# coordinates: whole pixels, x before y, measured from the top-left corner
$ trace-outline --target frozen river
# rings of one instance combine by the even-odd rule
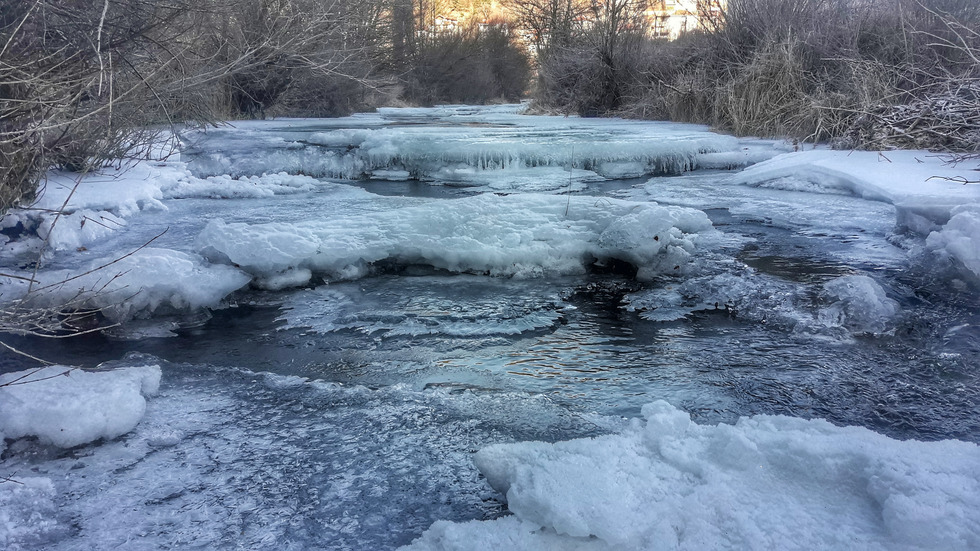
[[[670,548],[837,545],[837,529],[863,548],[970,548],[977,540],[977,512],[967,497],[965,527],[950,540],[929,540],[935,524],[900,530],[919,510],[862,519],[859,506],[815,514],[821,503],[864,503],[868,495],[847,496],[846,485],[865,434],[894,446],[898,457],[921,457],[893,440],[980,442],[980,294],[972,273],[927,242],[923,224],[942,227],[950,212],[922,221],[919,206],[797,171],[772,177],[742,172],[746,166],[793,150],[788,144],[715,135],[701,127],[658,123],[520,116],[511,108],[458,108],[385,110],[346,119],[254,122],[183,134],[181,159],[113,180],[129,191],[82,197],[76,211],[118,218],[105,232],[66,222],[50,242],[63,245],[44,264],[52,278],[154,242],[130,257],[106,316],[123,324],[102,334],[60,340],[3,337],[20,350],[66,366],[161,366],[161,386],[135,430],[119,438],[63,449],[31,439],[7,440],[0,475],[31,480],[0,495],[0,540],[11,549],[387,549],[409,544],[437,521],[501,520],[496,524],[438,524],[447,533],[418,543],[421,548],[500,548],[492,526],[511,531],[514,518],[544,529],[539,540],[510,539],[513,548]],[[834,452],[798,452],[796,465],[845,465],[801,491],[798,510],[762,491],[729,504],[792,524],[800,514],[814,524],[808,539],[741,521],[733,531],[702,529],[690,518],[646,528],[613,527],[615,514],[586,521],[539,496],[529,505],[499,492],[551,467],[535,454],[504,483],[489,453],[474,466],[473,453],[494,444],[597,437],[629,439],[642,413],[649,421],[686,415],[706,427],[758,415],[790,416],[759,434],[811,434],[791,423],[810,418],[874,431],[846,435]],[[30,252],[26,214],[19,227],[8,223],[3,273],[25,268]],[[597,491],[571,490],[555,481],[554,498],[602,506]],[[0,374],[32,368],[29,360],[7,352],[0,357]],[[688,460],[712,466],[740,453],[727,451]],[[978,466],[972,444],[956,443],[968,451],[962,464]],[[655,413],[646,405],[659,399],[676,408]],[[753,439],[759,453],[786,445]],[[938,489],[923,498],[956,501]],[[691,513],[705,525],[726,519]],[[734,479],[712,488],[738,492]],[[887,514],[890,501],[869,490]],[[475,535],[452,535],[470,525]],[[610,449],[630,446],[608,439]]]

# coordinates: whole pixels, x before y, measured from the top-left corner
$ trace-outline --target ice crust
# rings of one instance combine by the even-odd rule
[[[482,195],[453,200],[437,201],[380,213],[356,214],[290,224],[227,224],[220,220],[211,221],[198,238],[199,251],[213,262],[231,263],[256,276],[258,283],[291,271],[307,270],[336,279],[355,279],[366,275],[372,265],[384,261],[402,265],[424,265],[448,271],[520,277],[582,273],[591,262],[622,261],[637,266],[639,279],[647,279],[660,272],[676,272],[692,257],[698,237],[714,230],[703,211],[602,198],[580,197],[559,197],[531,194],[515,196]]]
[[[282,314],[278,320],[285,322],[279,329],[306,329],[315,333],[354,331],[389,338],[435,335],[458,338],[519,335],[523,333],[551,329],[561,322],[566,305],[559,291],[540,290],[533,296],[526,296],[528,289],[526,282],[515,284],[509,280],[483,278],[476,276],[461,275],[450,277],[425,276],[400,278],[400,293],[380,296],[366,292],[359,283],[333,284],[310,290],[298,290],[284,301]],[[454,289],[460,289],[462,297],[454,296]]]
[[[980,450],[975,444],[956,441],[931,442],[896,441],[859,427],[837,427],[824,421],[775,416],[744,417],[733,425],[704,426],[693,423],[688,414],[660,400],[643,407],[643,417],[620,434],[550,444],[539,442],[494,445],[481,450],[473,459],[489,484],[504,495],[514,516],[486,522],[437,523],[405,550],[486,549],[638,549],[917,549],[968,550],[980,546],[980,486],[976,474],[980,461]]]
[[[153,365],[94,372],[62,366],[54,366],[0,375],[0,433],[7,438],[36,437],[43,443],[65,448],[82,445],[102,438],[111,439],[130,432],[142,420],[146,407],[145,397],[158,392],[161,375],[160,366]]]

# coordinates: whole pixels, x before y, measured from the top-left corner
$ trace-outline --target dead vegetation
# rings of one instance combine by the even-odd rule
[[[828,141],[845,148],[916,148],[963,152],[980,150],[980,5],[970,0],[880,0],[873,2],[854,0],[730,0],[720,19],[673,41],[625,39],[611,55],[616,70],[610,75],[576,69],[595,50],[584,39],[569,47],[573,55],[557,52],[543,57],[537,100],[555,110],[704,123],[741,135],[788,137],[808,141]],[[614,79],[619,101],[616,105],[593,101],[604,77]]]

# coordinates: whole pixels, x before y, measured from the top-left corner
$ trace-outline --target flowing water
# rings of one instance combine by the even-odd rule
[[[575,193],[702,208],[727,239],[704,258],[700,273],[638,282],[626,265],[575,276],[516,279],[450,273],[421,266],[379,266],[369,277],[330,283],[316,278],[303,288],[275,291],[243,290],[229,298],[230,306],[210,314],[139,321],[121,332],[59,340],[9,339],[10,344],[53,361],[80,366],[148,360],[163,366],[164,386],[136,433],[113,442],[60,452],[22,441],[6,452],[11,468],[61,479],[67,492],[58,504],[58,528],[41,532],[36,545],[59,549],[108,547],[131,538],[134,524],[150,547],[380,549],[408,543],[436,520],[489,519],[506,510],[469,462],[470,453],[491,443],[535,439],[553,441],[614,431],[621,419],[638,416],[641,405],[662,398],[704,423],[732,422],[741,416],[763,413],[826,419],[838,425],[860,425],[899,439],[980,441],[980,320],[975,289],[936,274],[914,257],[915,236],[895,234],[893,206],[852,197],[727,185],[728,170],[702,170],[679,175],[589,183]],[[335,198],[313,192],[271,199],[175,199],[167,212],[141,214],[138,231],[105,245],[121,250],[169,227],[156,245],[178,247],[194,238],[209,217],[255,222],[303,220],[340,208],[381,209],[476,194],[470,188],[370,180],[348,183],[380,196],[376,202],[338,207]],[[828,322],[824,284],[850,274],[870,275],[899,306],[880,331],[849,330]],[[675,287],[721,303],[658,321],[632,305]],[[9,354],[0,359],[0,371],[23,369],[27,362]],[[247,154],[261,153],[262,141],[237,145]],[[733,277],[720,295],[711,286]],[[106,515],[85,512],[107,507]]]

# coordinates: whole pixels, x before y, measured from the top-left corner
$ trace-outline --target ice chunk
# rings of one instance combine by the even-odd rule
[[[735,425],[704,426],[693,423],[688,415],[661,401],[643,407],[644,418],[620,434],[550,444],[539,442],[494,445],[479,451],[474,460],[492,486],[504,494],[515,517],[462,524],[437,523],[406,549],[490,549],[500,547],[523,549],[838,549],[973,549],[980,545],[980,449],[975,444],[956,441],[930,442],[896,441],[862,428],[834,426],[824,421],[775,416],[742,417]]]
[[[975,276],[980,279],[980,205],[966,205],[952,209],[952,216],[942,229],[932,233],[927,237],[926,244],[927,248],[944,257],[955,259]]]
[[[258,277],[274,277],[291,269],[304,268],[338,280],[362,277],[376,263],[383,261],[400,265],[424,265],[448,271],[507,276],[532,277],[547,274],[581,274],[592,261],[620,260],[637,266],[639,278],[648,278],[660,271],[674,272],[681,269],[693,254],[700,234],[714,231],[709,220],[701,210],[587,197],[559,197],[544,195],[497,196],[488,194],[452,200],[433,201],[379,213],[349,214],[291,224],[227,224],[220,220],[211,221],[198,238],[199,251],[213,261],[233,264]]]
[[[819,318],[824,325],[831,326],[839,326],[847,328],[850,332],[859,334],[864,333],[876,334],[885,332],[888,326],[898,312],[899,307],[897,302],[887,297],[884,289],[868,276],[860,275],[850,275],[841,277],[828,282],[824,285],[822,297],[833,303],[819,311]]]
[[[0,375],[0,430],[8,439],[34,435],[43,443],[65,448],[81,445],[103,438],[111,439],[131,431],[142,419],[146,406],[145,396],[156,394],[162,373],[158,365],[133,367],[99,372],[56,366]]]
[[[642,318],[657,321],[669,321],[681,319],[695,312],[722,311],[740,319],[792,330],[808,318],[813,319],[797,304],[806,291],[803,286],[790,283],[774,277],[748,270],[729,273],[700,276],[689,279],[675,286],[661,287],[632,293],[624,297],[624,304],[629,311],[639,311]]]
[[[853,335],[886,333],[898,313],[899,307],[872,278],[864,275],[845,275],[816,286],[786,281],[780,278],[750,270],[694,277],[674,286],[660,287],[631,293],[624,298],[624,307],[630,311],[638,311],[642,318],[654,321],[671,321],[681,319],[695,312],[722,311],[740,320],[764,324],[800,334],[813,334],[843,338]],[[823,305],[815,305],[812,296],[820,296]]]

